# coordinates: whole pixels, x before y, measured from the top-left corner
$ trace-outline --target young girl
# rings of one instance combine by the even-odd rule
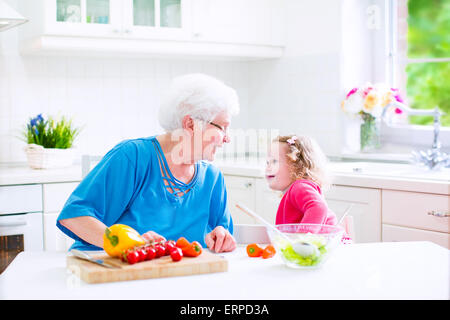
[[[338,223],[335,213],[329,209],[322,194],[322,190],[328,187],[329,183],[326,171],[326,158],[320,148],[314,140],[305,136],[292,136],[280,136],[274,139],[271,145],[269,152],[266,169],[266,178],[271,189],[284,192],[278,208],[275,224],[304,223],[308,223],[334,225]]]

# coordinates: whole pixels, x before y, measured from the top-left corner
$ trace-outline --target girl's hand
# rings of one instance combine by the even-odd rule
[[[228,252],[233,251],[236,247],[236,242],[233,236],[222,226],[218,226],[205,237],[205,242],[208,247],[211,251],[218,252]]]
[[[147,233],[142,234],[142,237],[148,242],[154,241],[155,242],[166,241],[165,237],[164,237],[160,235],[155,232],[151,231],[145,232]]]

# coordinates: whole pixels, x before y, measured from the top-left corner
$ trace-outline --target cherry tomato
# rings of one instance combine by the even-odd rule
[[[165,255],[165,250],[166,252],[165,246],[161,244],[155,244],[154,249],[155,247],[156,253],[156,257],[158,258]]]
[[[136,250],[139,256],[139,258],[138,262],[145,261],[146,259],[147,253],[145,248],[139,248]]]
[[[275,248],[271,245],[268,245],[263,251],[262,253],[262,257],[265,259],[273,257],[276,253],[276,252]]]
[[[179,261],[182,259],[183,255],[182,249],[177,247],[175,247],[170,251],[170,255],[172,259],[174,262]]]
[[[126,259],[127,257],[127,261],[129,264],[133,264],[139,261],[139,255],[137,251],[131,250],[127,253]]]
[[[155,258],[156,256],[156,250],[153,246],[150,246],[146,247],[147,254],[146,259],[147,260],[151,260]]]
[[[165,243],[166,251],[165,255],[166,253],[166,255],[170,255],[171,250],[175,248],[176,248],[176,242],[172,240],[170,240]]]

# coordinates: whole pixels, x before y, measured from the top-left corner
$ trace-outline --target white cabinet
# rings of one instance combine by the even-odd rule
[[[28,31],[33,30],[36,34],[47,35],[58,35],[86,37],[135,38],[156,38],[165,39],[177,37],[186,40],[189,35],[190,25],[190,0],[67,0],[31,0],[22,2],[21,12],[30,19]]]
[[[259,178],[228,175],[224,175],[225,182],[227,187],[228,203],[229,208],[232,215],[234,224],[260,224],[257,220],[249,216],[236,207],[236,203],[241,203],[261,216],[269,222],[274,224],[279,203],[281,200],[281,193],[271,190],[267,185],[265,179]]]
[[[349,215],[353,217],[353,221],[355,237],[355,243],[376,242],[381,241],[381,189],[376,189],[344,186],[338,185],[333,185],[325,195],[328,206],[336,213],[338,220],[351,203],[354,205],[349,213]]]
[[[46,251],[66,251],[73,244],[74,240],[68,237],[56,227],[56,220],[66,201],[70,195],[77,186],[79,182],[70,182],[66,183],[55,183],[43,184],[44,214],[44,246]]]
[[[235,207],[236,203],[241,203],[253,211],[256,210],[255,206],[256,199],[255,178],[224,175],[224,180],[226,185],[227,191],[227,196],[228,206],[230,210],[233,220],[233,224],[252,224],[257,223],[255,219],[249,216],[237,208]]]
[[[382,194],[383,226],[383,241],[430,241],[450,249],[450,198],[448,195],[434,194],[388,190],[383,190]]]
[[[23,53],[36,54],[118,54],[158,55],[197,56],[244,59],[265,58],[278,58],[283,54],[284,32],[284,0],[25,0],[19,2],[21,13],[30,20],[20,28],[20,48]]]
[[[354,241],[357,243],[381,241],[381,190],[377,189],[353,187],[341,186],[333,186],[325,195],[328,206],[334,211],[339,219],[350,204],[354,205],[350,213],[353,218],[355,237]],[[282,193],[270,189],[267,184],[265,178],[224,175],[228,197],[228,204],[235,224],[260,224],[255,219],[250,217],[235,207],[236,202],[241,202],[270,222],[274,224],[278,207],[282,197]]]
[[[248,44],[282,45],[284,41],[284,0],[194,0],[193,13],[193,34],[195,39],[201,41]]]

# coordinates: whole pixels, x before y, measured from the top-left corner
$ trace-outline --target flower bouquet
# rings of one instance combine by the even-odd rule
[[[380,147],[380,122],[384,109],[392,103],[397,102],[403,103],[403,100],[399,94],[399,90],[395,88],[391,88],[383,84],[375,84],[377,85],[366,84],[365,86],[358,88],[354,88],[348,92],[345,99],[341,102],[341,107],[344,112],[354,118],[358,118],[361,120],[360,129],[360,151],[371,151]],[[400,108],[394,108],[394,112],[398,114],[402,112]]]
[[[30,119],[24,131],[24,139],[27,144],[25,149],[29,166],[34,169],[57,168],[70,166],[72,164],[74,155],[73,142],[81,130],[78,128],[74,128],[71,120],[64,117],[57,121],[50,117],[47,120],[40,114],[35,117]]]

